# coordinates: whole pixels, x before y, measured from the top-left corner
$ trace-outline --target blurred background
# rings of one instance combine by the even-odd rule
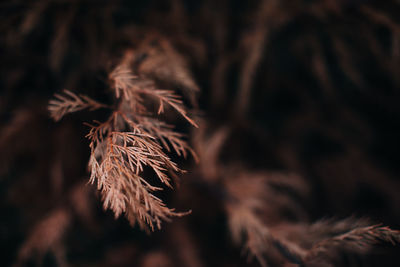
[[[0,3],[0,237],[2,266],[369,266],[400,266],[399,248],[389,242],[377,243],[348,247],[343,235],[360,227],[379,224],[400,230],[400,169],[398,152],[400,148],[400,1],[332,0],[198,1],[176,0],[169,1],[11,0]],[[90,129],[83,122],[104,121],[108,114],[102,111],[74,113],[57,122],[52,121],[47,110],[48,100],[65,88],[109,104],[115,101],[109,89],[108,75],[127,49],[146,50],[136,63],[139,69],[146,61],[150,70],[146,74],[181,93],[200,127],[195,129],[175,119],[176,130],[184,133],[201,160],[197,163],[191,158],[181,159],[171,155],[186,171],[172,189],[165,189],[160,196],[169,206],[179,211],[193,211],[190,215],[164,222],[161,230],[148,234],[137,227],[131,227],[125,218],[114,219],[112,212],[103,210],[101,200],[95,186],[87,184],[90,175],[87,167],[90,151],[86,135]],[[190,83],[182,79],[181,70],[173,64],[179,61],[192,78]],[[168,42],[175,53],[164,51],[161,42]],[[198,89],[195,100],[188,96]],[[398,232],[393,241],[400,240]]]

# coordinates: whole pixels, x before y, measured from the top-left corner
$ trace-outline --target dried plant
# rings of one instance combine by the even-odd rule
[[[51,117],[56,121],[60,120],[64,115],[85,109],[94,110],[104,107],[107,107],[103,104],[99,103],[92,99],[84,95],[80,95],[78,96],[72,92],[64,89],[64,95],[60,94],[55,94],[55,99],[50,101],[48,109],[49,109]]]
[[[398,1],[358,0],[287,1],[269,0],[241,1],[222,0],[123,1],[58,0],[14,1],[0,3],[0,48],[2,59],[0,81],[0,207],[3,215],[0,220],[1,265],[76,266],[281,266],[289,267],[376,266],[398,266],[399,248],[400,209],[398,153],[399,149],[400,93],[400,26]]]
[[[330,252],[335,249],[338,249],[346,251],[354,251],[360,253],[367,251],[374,245],[381,242],[388,242],[394,245],[400,242],[400,235],[399,231],[394,231],[387,227],[382,227],[378,225],[372,225],[374,226],[360,227],[356,228],[346,233],[329,238],[322,241],[313,246],[306,256],[306,260],[314,258],[321,257],[328,252]]]
[[[134,52],[128,51],[124,56],[121,63],[110,73],[110,77],[116,98],[119,102],[107,121],[93,125],[88,125],[92,128],[87,136],[90,141],[91,156],[89,162],[90,174],[90,183],[97,183],[97,189],[101,191],[104,209],[111,209],[117,218],[124,212],[132,226],[137,222],[142,229],[146,228],[146,223],[153,231],[156,226],[160,230],[162,220],[167,220],[171,217],[187,214],[187,212],[179,213],[167,207],[154,193],[163,189],[152,185],[141,175],[147,169],[152,170],[162,183],[172,188],[170,176],[177,172],[182,172],[172,160],[164,153],[164,149],[170,152],[171,148],[180,156],[186,156],[188,151],[195,154],[183,139],[183,135],[175,132],[171,126],[158,119],[157,115],[163,113],[166,104],[175,110],[193,125],[197,126],[195,122],[189,118],[187,111],[180,97],[171,90],[163,90],[157,89],[154,81],[134,75],[129,64],[133,64]],[[56,99],[49,102],[49,109],[54,120],[59,120],[66,114],[87,108],[94,110],[105,106],[84,95],[78,96],[69,91],[65,91],[66,96],[55,94]],[[158,102],[158,110],[155,114],[144,99],[149,98]],[[187,82],[187,77],[183,75],[183,80]]]

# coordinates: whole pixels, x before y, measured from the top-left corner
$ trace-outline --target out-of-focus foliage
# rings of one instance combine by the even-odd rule
[[[31,266],[396,266],[400,263],[398,242],[400,223],[400,194],[398,154],[400,130],[400,5],[398,1],[335,0],[170,1],[12,0],[0,4],[0,87],[0,170],[1,210],[0,229],[2,265]],[[148,235],[142,229],[156,230]]]

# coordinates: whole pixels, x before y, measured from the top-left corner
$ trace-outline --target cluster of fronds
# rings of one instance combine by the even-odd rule
[[[189,117],[181,99],[174,91],[158,89],[154,81],[142,74],[134,74],[132,69],[135,62],[135,54],[131,51],[127,51],[121,61],[110,74],[111,86],[115,94],[116,107],[105,122],[98,122],[94,125],[88,125],[92,128],[87,136],[90,141],[91,156],[89,161],[90,177],[90,183],[97,184],[97,189],[101,191],[104,205],[104,209],[111,209],[117,219],[123,212],[133,226],[137,221],[141,228],[146,228],[146,223],[153,231],[155,226],[160,229],[162,220],[167,220],[171,217],[184,215],[165,206],[165,204],[153,193],[163,189],[150,184],[143,176],[143,172],[147,169],[151,169],[161,182],[172,188],[170,176],[181,171],[164,151],[173,151],[179,156],[186,156],[188,152],[192,152],[182,134],[177,133],[172,126],[162,121],[158,116],[167,108],[172,108],[193,125],[196,126],[195,122]],[[58,120],[66,114],[87,108],[93,110],[107,106],[99,103],[84,95],[78,96],[69,91],[65,91],[65,95],[55,94],[56,99],[50,101],[49,111],[54,119]],[[152,109],[152,102],[158,103],[158,110],[156,114]]]
[[[304,1],[265,0],[245,1],[144,1],[46,1],[12,1],[0,4],[0,52],[4,52],[0,85],[6,89],[0,93],[0,185],[2,214],[8,214],[0,222],[0,229],[7,229],[3,239],[6,265],[26,266],[34,261],[39,265],[53,261],[60,266],[215,266],[384,266],[399,261],[398,252],[400,240],[400,219],[399,170],[397,161],[400,112],[399,106],[400,28],[398,1]],[[113,220],[112,216],[97,209],[97,195],[101,198],[104,210],[110,210],[116,219],[124,215],[128,220]],[[160,229],[163,222],[175,217],[180,217],[149,236],[142,233]],[[176,187],[178,179],[183,182],[172,195],[167,189]],[[179,162],[190,155],[195,159],[191,161]]]

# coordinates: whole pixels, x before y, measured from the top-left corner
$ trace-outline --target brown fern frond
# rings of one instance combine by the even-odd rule
[[[68,90],[64,90],[62,94],[54,94],[55,99],[49,101],[48,109],[52,118],[56,121],[60,120],[64,115],[85,109],[94,110],[101,108],[107,107],[107,106],[96,101],[84,95],[79,95],[79,96],[72,92]]]
[[[128,64],[126,62],[130,60],[130,54],[128,51],[125,59],[123,59],[122,63],[115,68],[110,74],[110,78],[113,82],[113,86],[115,90],[116,97],[119,98],[122,94],[127,102],[129,102],[130,106],[137,111],[139,110],[138,105],[142,111],[144,107],[140,105],[141,99],[145,96],[153,98],[159,102],[158,114],[163,113],[165,109],[165,104],[166,104],[173,108],[189,122],[194,126],[198,127],[196,123],[188,116],[186,109],[179,95],[177,95],[174,91],[157,89],[154,81],[144,78],[140,78],[136,75],[134,75]]]
[[[101,191],[104,209],[111,209],[117,219],[124,212],[132,225],[137,222],[141,228],[149,227],[153,230],[161,227],[161,220],[168,221],[170,217],[186,215],[187,212],[179,213],[167,207],[153,192],[163,189],[152,185],[142,176],[144,171],[149,170],[166,186],[172,187],[170,180],[175,174],[182,171],[177,166],[164,152],[174,150],[178,156],[186,156],[189,151],[195,157],[194,152],[183,139],[183,135],[174,131],[172,127],[158,118],[159,114],[165,112],[165,106],[168,105],[193,125],[197,127],[196,123],[190,118],[181,98],[174,91],[157,89],[155,81],[134,73],[133,65],[136,55],[134,51],[128,50],[120,62],[109,75],[111,86],[115,94],[117,103],[116,107],[105,122],[95,122],[96,125],[89,125],[90,131],[87,136],[90,141],[91,155],[89,161],[90,178],[88,182],[97,184],[97,188]],[[55,100],[50,100],[49,107],[52,117],[56,120],[62,118],[65,114],[87,108],[92,110],[106,106],[82,95],[78,95],[66,90],[63,95],[55,94]],[[153,111],[153,102],[158,102],[158,112]]]
[[[165,103],[172,107],[189,122],[198,129],[198,125],[189,117],[185,108],[182,101],[179,96],[172,91],[164,90],[153,90],[145,92],[149,95],[153,96],[159,100],[159,105],[158,114],[163,113],[164,111],[164,103]]]
[[[119,99],[122,93],[126,100],[132,99],[131,98],[131,92],[130,88],[133,88],[135,80],[137,80],[138,77],[132,73],[132,71],[129,66],[126,62],[124,62],[119,65],[110,73],[109,77],[113,82],[113,86],[115,90],[116,97]],[[126,52],[127,57],[129,56],[128,52],[127,54]]]
[[[285,258],[294,263],[299,263],[306,253],[306,250],[296,243],[297,240],[291,240],[283,237],[275,228],[275,224],[279,224],[284,217],[283,213],[291,212],[295,216],[302,218],[304,212],[301,206],[297,201],[289,192],[295,192],[300,197],[304,197],[308,194],[309,190],[302,178],[296,175],[278,172],[253,172],[241,170],[237,168],[227,168],[225,171],[226,179],[224,179],[224,185],[227,191],[227,196],[225,206],[228,218],[230,231],[233,239],[237,244],[243,244],[248,251],[250,256],[255,256],[261,265],[266,266],[266,257],[271,254],[271,249],[276,250]]]
[[[380,243],[390,243],[394,245],[400,242],[400,231],[390,229],[389,227],[383,227],[379,225],[372,225],[374,226],[360,227],[352,230],[348,232],[322,241],[318,243],[311,249],[306,257],[307,260],[323,256],[325,254],[330,252],[335,249],[360,253],[367,251],[374,245]]]
[[[341,235],[358,228],[363,228],[372,225],[370,221],[362,218],[348,217],[340,220],[331,218],[332,219],[323,219],[316,222],[312,224],[309,228],[308,234],[313,241],[317,241],[316,237],[323,238],[329,238],[334,236]]]
[[[142,174],[146,169],[151,170],[160,181],[167,186],[171,188],[170,178],[174,173],[182,172],[172,160],[164,153],[164,149],[169,152],[172,148],[179,156],[186,156],[188,152],[194,153],[180,133],[175,132],[171,126],[157,118],[159,114],[165,112],[165,105],[170,106],[189,122],[197,127],[196,123],[189,117],[186,109],[180,97],[173,90],[161,90],[156,88],[156,84],[153,80],[134,74],[132,66],[135,56],[134,51],[127,51],[119,64],[109,75],[115,95],[119,102],[118,109],[114,111],[106,122],[100,123],[96,126],[90,126],[91,130],[87,136],[90,140],[91,156],[89,162],[89,167],[91,172],[90,183],[97,183],[97,187],[101,192],[105,209],[111,209],[117,218],[124,212],[131,224],[138,222],[141,228],[146,228],[146,224],[153,230],[161,227],[161,221],[176,216],[181,216],[188,213],[179,213],[167,207],[160,199],[155,196],[154,192],[163,189],[152,185],[143,178]],[[158,101],[158,112],[153,112],[150,100]]]
[[[263,205],[265,185],[263,179],[254,179],[250,184],[247,179],[244,179],[237,178],[226,183],[226,186],[229,194],[233,199],[226,204],[226,209],[229,220],[229,226],[232,236],[234,242],[238,244],[244,243],[244,248],[249,251],[249,256],[255,256],[262,266],[267,266],[267,263],[265,259],[265,254],[272,240],[270,232],[267,227],[257,215],[257,212],[261,209]]]
[[[340,255],[347,254],[363,254],[367,252],[379,243],[388,243],[397,244],[400,239],[400,232],[389,228],[371,224],[368,220],[352,217],[341,219],[324,219],[312,224],[302,223],[294,223],[280,224],[270,227],[270,231],[274,238],[279,244],[278,248],[282,247],[296,257],[294,262],[300,262],[307,266],[323,266],[331,264],[340,259]]]
[[[249,210],[247,206],[239,205],[228,205],[227,209],[229,220],[229,225],[233,240],[236,244],[240,244],[244,242],[244,248],[249,251],[249,256],[255,256],[260,264],[264,267],[268,265],[265,259],[265,254],[269,247],[269,244],[271,244],[271,237],[269,229],[265,225],[255,214],[253,210]]]
[[[88,136],[91,141],[92,154],[89,163],[91,170],[91,175],[90,182],[93,183],[97,180],[97,188],[101,190],[105,209],[109,208],[113,210],[116,218],[122,213],[126,213],[129,220],[133,225],[137,220],[143,229],[146,222],[153,231],[155,226],[160,229],[161,219],[166,220],[170,217],[175,216],[180,216],[186,213],[177,213],[166,207],[163,202],[151,193],[162,189],[151,185],[143,178],[140,175],[144,170],[147,167],[153,171],[163,184],[170,186],[168,171],[180,171],[176,164],[168,158],[154,137],[137,129],[133,132],[109,132],[98,127],[93,127]],[[100,138],[99,135],[105,134],[106,138]]]

